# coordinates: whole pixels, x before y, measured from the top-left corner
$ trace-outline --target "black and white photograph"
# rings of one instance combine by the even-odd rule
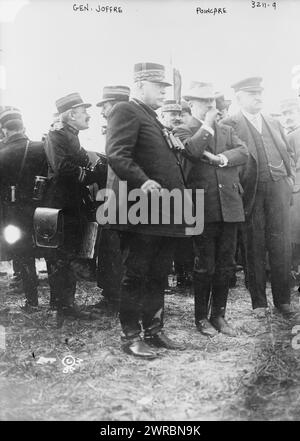
[[[259,1],[239,0],[112,0],[77,3],[72,0],[0,0],[0,422],[90,422],[94,435],[82,432],[88,440],[114,437],[138,439],[146,436],[210,438],[222,422],[300,421],[300,50],[300,0]],[[220,436],[231,436],[236,426],[220,426]],[[77,436],[74,424],[68,436]]]

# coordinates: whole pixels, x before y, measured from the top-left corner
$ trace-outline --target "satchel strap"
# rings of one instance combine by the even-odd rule
[[[28,153],[29,146],[30,142],[31,141],[27,140],[25,150],[22,161],[19,172],[17,180],[16,185],[18,185],[22,177],[22,174],[25,166],[26,160]]]

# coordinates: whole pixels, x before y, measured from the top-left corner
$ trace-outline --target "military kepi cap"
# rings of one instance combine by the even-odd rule
[[[174,100],[165,100],[163,105],[161,109],[161,112],[181,112],[182,110],[182,108],[180,104],[179,104]]]
[[[235,83],[231,86],[234,90],[234,92],[243,91],[261,91],[264,89],[261,85],[262,79],[263,81],[262,77],[250,77]]]
[[[79,93],[71,93],[57,100],[56,101],[56,105],[58,113],[62,113],[67,111],[68,110],[82,106],[87,107],[85,108],[91,107],[91,104],[87,103],[84,102],[81,97]]]
[[[162,64],[151,63],[145,62],[147,63],[136,63],[134,66],[134,82],[143,81],[147,81],[151,82],[164,84],[166,86],[172,86],[172,84],[166,81],[165,72],[165,68]]]
[[[128,101],[129,99],[130,92],[130,88],[126,86],[116,85],[118,86],[107,86],[103,88],[103,91],[102,98],[97,104],[98,107],[101,107],[105,102],[114,101]]]
[[[22,121],[22,115],[19,109],[9,106],[5,106],[1,108],[0,113],[0,126],[3,127],[8,123],[16,120]]]

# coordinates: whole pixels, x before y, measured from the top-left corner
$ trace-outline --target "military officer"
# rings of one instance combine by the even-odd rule
[[[174,253],[174,263],[177,279],[177,285],[182,286],[190,284],[191,272],[192,264],[193,260],[192,255],[192,238],[181,238],[177,240],[176,247]],[[181,115],[182,111],[182,107],[180,103],[179,105],[176,100],[165,100],[163,105],[161,109],[161,120],[164,125],[170,130],[172,130],[182,123]]]
[[[45,140],[45,148],[48,164],[48,178],[49,182],[45,202],[46,206],[63,210],[64,220],[64,245],[52,259],[48,259],[49,277],[53,305],[62,315],[78,318],[89,318],[90,315],[80,310],[75,303],[76,281],[76,276],[74,272],[77,266],[76,259],[82,243],[85,226],[89,217],[90,201],[90,195],[87,186],[98,181],[98,171],[91,168],[89,158],[85,150],[81,147],[78,136],[80,130],[88,129],[90,117],[86,109],[92,105],[84,102],[78,93],[72,93],[57,100],[56,105],[63,127],[50,130]]]
[[[292,253],[292,268],[293,274],[299,281],[300,275],[300,223],[299,219],[300,205],[300,107],[299,98],[291,98],[281,101],[280,106],[282,123],[287,133],[287,138],[292,149],[293,149],[296,168],[295,183],[293,189],[293,203],[291,207],[291,231]]]
[[[120,298],[120,285],[122,274],[122,261],[120,249],[120,243],[119,234],[113,230],[104,229],[100,227],[97,244],[97,282],[99,287],[103,289],[102,294],[107,301],[109,306],[115,311],[118,311]],[[107,129],[107,120],[114,106],[120,102],[129,102],[130,88],[122,85],[104,86],[101,100],[97,103],[97,107],[100,107],[102,116],[106,122],[105,133]],[[102,308],[103,304],[100,302],[93,306],[97,308]]]
[[[191,111],[191,107],[189,106],[188,102],[182,99],[181,102],[181,109],[182,107],[181,116],[181,120],[182,124],[187,125],[188,125],[192,122],[193,118]]]
[[[175,189],[184,190],[181,166],[175,153],[168,142],[166,130],[159,120],[155,111],[163,105],[166,87],[172,85],[166,81],[164,66],[154,63],[136,63],[134,70],[135,89],[131,101],[116,104],[109,115],[106,145],[109,166],[107,187],[122,204],[124,199],[119,191],[120,180],[126,182],[128,190],[140,191],[146,194],[159,191],[163,187],[169,190]],[[131,355],[150,359],[156,356],[150,345],[172,349],[182,349],[182,345],[172,340],[163,332],[164,290],[174,248],[174,237],[181,237],[185,235],[185,229],[182,224],[166,223],[133,223],[128,220],[125,224],[120,221],[109,227],[121,231],[120,239],[124,269],[121,286],[120,318],[123,334],[123,349]],[[141,338],[144,329],[144,340]],[[120,211],[118,206],[117,216]]]
[[[32,142],[26,135],[21,113],[17,108],[7,107],[0,113],[0,124],[5,136],[0,145],[0,176],[1,200],[3,213],[1,237],[2,247],[6,242],[6,248],[9,255],[18,262],[21,278],[26,299],[25,309],[30,312],[35,310],[38,305],[37,278],[35,264],[35,252],[33,240],[33,215],[36,204],[33,199],[34,195],[35,177],[46,173],[46,160],[42,142]]]
[[[184,99],[188,101],[191,108],[193,119],[188,126],[182,124],[173,131],[185,145],[186,155],[191,161],[187,178],[187,186],[193,189],[204,189],[204,230],[201,235],[193,237],[195,258],[194,265],[195,323],[201,333],[208,336],[214,336],[219,332],[232,336],[237,335],[234,329],[225,319],[225,313],[230,279],[235,267],[236,236],[238,223],[245,221],[242,200],[242,188],[239,181],[238,167],[246,162],[248,153],[245,145],[237,138],[232,129],[217,123],[216,95],[211,84],[194,81]],[[211,297],[211,313],[209,322],[209,307]]]
[[[174,100],[166,100],[163,105],[161,109],[161,120],[164,125],[169,129],[172,130],[181,123],[181,113],[182,109],[180,104],[179,104]]]
[[[102,116],[106,121],[115,104],[119,102],[125,102],[129,100],[130,90],[129,86],[119,85],[114,85],[110,86],[106,86],[103,88],[102,97],[100,101],[95,106],[100,107]]]

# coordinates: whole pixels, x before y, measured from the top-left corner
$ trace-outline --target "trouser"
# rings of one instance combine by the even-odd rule
[[[129,339],[139,336],[142,330],[141,323],[146,334],[153,335],[160,331],[163,326],[164,302],[164,290],[168,273],[170,269],[175,243],[174,238],[131,233],[120,233],[120,243],[122,254],[124,269],[121,285],[120,298],[120,321],[125,338]]]
[[[298,243],[292,243],[292,268],[297,272],[300,265],[300,244]]]
[[[57,259],[46,259],[48,273],[48,277],[50,289],[50,306],[60,309],[71,307],[74,305],[76,288],[76,278],[73,272],[70,267],[70,260],[63,258],[59,258]]]
[[[206,223],[202,234],[193,238],[195,260],[194,261],[194,284],[195,306],[195,321],[196,326],[200,320],[207,318],[209,311],[209,300],[211,297],[211,313],[212,317],[225,316],[225,312],[229,288],[229,282],[235,269],[235,258],[237,231],[238,223],[213,222],[211,223]]]
[[[122,257],[120,249],[120,239],[117,231],[100,228],[97,243],[97,283],[99,287],[103,289],[102,294],[108,301],[114,304],[118,309],[120,298],[120,285],[123,272],[122,263]]]
[[[20,274],[21,270],[20,258],[18,257],[14,257],[14,259],[12,261],[13,271],[14,271],[13,275],[16,276],[19,274]]]
[[[192,270],[193,266],[193,259],[192,238],[178,238],[177,243],[174,254],[174,260],[175,270],[177,274],[182,277],[187,273]]]
[[[277,307],[281,304],[290,304],[290,292],[289,283],[291,259],[290,224],[290,204],[292,193],[290,187],[285,178],[281,180],[258,183],[258,187],[252,212],[246,223],[247,246],[246,253],[248,280],[248,285],[251,297],[253,308],[263,307],[267,307],[266,288],[266,254],[268,250],[271,277],[271,285],[274,305]]]
[[[18,256],[17,258],[23,286],[24,291],[27,303],[33,306],[38,306],[37,277],[35,263],[35,257],[31,256]]]

